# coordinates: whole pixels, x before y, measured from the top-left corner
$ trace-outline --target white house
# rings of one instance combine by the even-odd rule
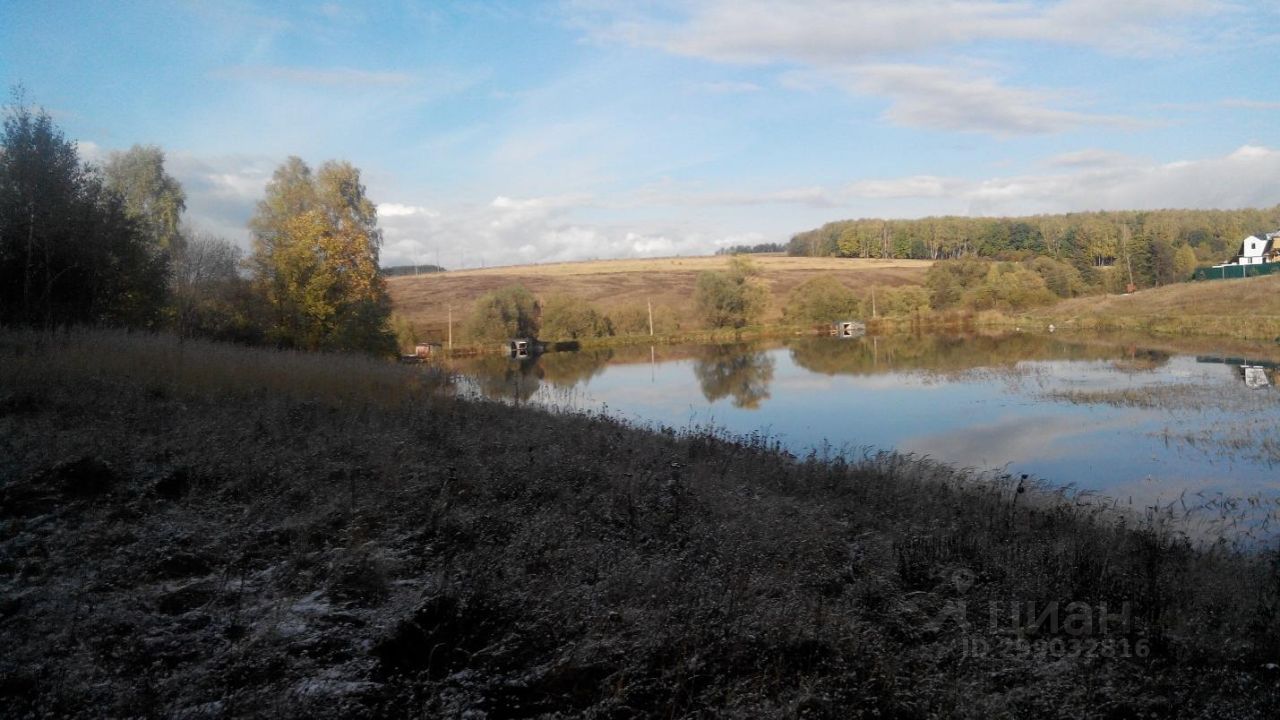
[[[1244,239],[1237,257],[1233,262],[1213,267],[1223,267],[1233,265],[1254,265],[1280,261],[1280,231],[1267,233],[1263,239],[1252,235]]]

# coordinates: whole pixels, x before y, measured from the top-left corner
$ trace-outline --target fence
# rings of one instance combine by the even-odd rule
[[[1268,275],[1280,271],[1280,263],[1264,263],[1252,265],[1227,265],[1220,267],[1205,267],[1197,268],[1193,274],[1193,279],[1198,280],[1229,279],[1235,279]]]

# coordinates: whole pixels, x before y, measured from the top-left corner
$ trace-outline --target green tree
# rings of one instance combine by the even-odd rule
[[[859,317],[862,313],[862,305],[857,295],[832,275],[821,275],[805,281],[791,292],[785,310],[785,316],[790,322],[805,323],[815,323],[832,322]]]
[[[704,271],[698,275],[695,288],[695,302],[700,314],[708,326],[714,328],[739,328],[759,321],[770,300],[768,290],[757,278],[759,272],[753,264],[740,256],[731,257],[728,271]]]
[[[1151,281],[1156,287],[1185,279],[1179,276],[1176,258],[1176,252],[1171,243],[1163,238],[1158,238],[1148,245],[1146,256],[1142,265]]]
[[[925,287],[909,285],[884,290],[880,302],[880,315],[895,317],[917,316],[930,308],[930,297],[929,292]]]
[[[292,156],[276,171],[250,225],[253,235],[253,253],[249,262],[256,284],[273,312],[269,337],[280,345],[310,349],[357,350],[385,354],[393,352],[395,340],[388,327],[390,303],[378,264],[382,236],[376,224],[376,205],[366,197],[359,171],[347,162],[326,162],[315,176],[301,159]]]
[[[408,318],[397,313],[392,313],[389,319],[389,324],[396,340],[398,350],[403,354],[412,354],[415,350],[418,340],[418,334],[414,325]]]
[[[926,275],[926,286],[929,292],[930,305],[935,309],[947,309],[958,305],[966,290],[976,287],[985,280],[991,262],[971,257],[961,259],[936,262],[930,267]]]
[[[1190,279],[1198,264],[1198,260],[1194,249],[1189,245],[1181,245],[1175,252],[1174,262],[1175,270],[1178,279],[1184,281]]]
[[[1078,270],[1073,266],[1067,263],[1059,261],[1047,256],[1040,256],[1030,262],[1029,267],[1041,277],[1046,287],[1058,297],[1063,298],[1077,297],[1086,293],[1088,288]]]
[[[158,252],[168,252],[182,241],[181,216],[185,209],[186,195],[180,183],[166,172],[164,165],[164,154],[160,147],[135,145],[129,151],[113,153],[102,169],[107,189],[118,194],[122,198],[126,211],[137,219]]]
[[[503,288],[487,293],[478,299],[464,328],[471,339],[478,342],[501,342],[512,338],[536,337],[540,329],[541,308],[535,297],[525,287],[516,285]]]
[[[1089,214],[1077,229],[1077,242],[1094,266],[1107,266],[1112,264],[1117,256],[1119,248],[1118,233],[1116,227],[1098,214]]]
[[[1047,287],[1043,278],[1034,271],[1020,264],[1014,263],[995,263],[990,265],[987,275],[983,283],[967,291],[962,301],[967,307],[977,310],[993,309],[1016,310],[1052,303],[1056,297]]]
[[[119,196],[106,188],[98,174],[81,164],[74,143],[66,139],[47,112],[28,106],[21,89],[15,89],[11,106],[7,107],[0,142],[0,322],[52,326],[68,323],[101,323],[154,326],[165,298],[166,259],[149,254],[143,230],[127,212]]]
[[[547,299],[542,306],[540,334],[547,339],[556,340],[568,340],[605,337],[613,334],[613,329],[609,318],[583,299],[566,295],[556,295]]]

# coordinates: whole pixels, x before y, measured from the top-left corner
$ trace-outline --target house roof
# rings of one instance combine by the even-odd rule
[[[1267,233],[1264,238],[1258,238],[1257,236],[1251,235],[1242,240],[1237,256],[1244,257],[1245,253],[1246,245],[1250,239],[1264,241],[1264,243],[1261,254],[1266,255],[1280,248],[1280,231],[1272,233]]]

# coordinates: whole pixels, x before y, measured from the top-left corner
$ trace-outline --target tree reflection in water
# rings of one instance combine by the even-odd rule
[[[540,387],[543,373],[536,357],[513,359],[503,356],[486,356],[473,359],[468,365],[467,372],[473,376],[480,391],[487,398],[498,400],[512,400],[518,403],[528,401]]]
[[[546,383],[558,388],[570,388],[600,373],[606,366],[613,355],[612,350],[602,350],[571,352],[557,352],[520,359],[494,355],[472,358],[460,364],[464,371],[474,378],[481,393],[486,397],[497,400],[512,400],[518,403],[528,401]]]
[[[694,371],[706,399],[712,402],[725,397],[732,397],[732,406],[748,409],[757,409],[762,401],[769,398],[769,384],[773,378],[775,366],[774,360],[765,353],[745,344],[710,346],[701,351],[694,365]]]

